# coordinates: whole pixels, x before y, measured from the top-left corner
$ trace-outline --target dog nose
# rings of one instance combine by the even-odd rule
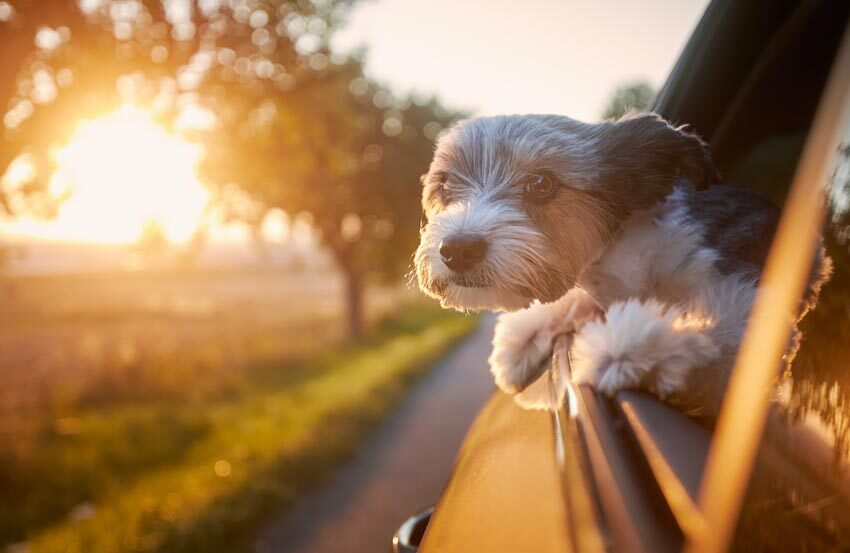
[[[440,254],[447,267],[454,271],[461,272],[469,270],[479,263],[485,256],[487,249],[487,242],[483,237],[476,235],[457,235],[449,238],[442,242],[439,249]]]

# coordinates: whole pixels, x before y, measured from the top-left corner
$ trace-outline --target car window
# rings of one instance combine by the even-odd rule
[[[718,424],[703,483],[700,504],[711,532],[723,534],[723,508],[734,513],[740,496],[734,473],[750,461],[748,433],[765,421],[765,430],[759,446],[731,545],[734,551],[844,551],[850,549],[850,373],[845,366],[850,358],[850,123],[847,116],[850,100],[850,39],[845,38],[802,154],[783,217],[787,232],[780,228],[771,253],[772,261],[786,261],[789,277],[782,274],[785,264],[768,262],[760,297],[800,299],[793,272],[805,277],[810,257],[819,255],[820,244],[794,235],[806,236],[806,225],[819,220],[824,199],[827,207],[823,222],[823,245],[833,264],[833,276],[821,291],[817,306],[801,321],[802,341],[790,369],[781,375],[768,411],[761,408],[758,384],[774,377],[778,354],[789,342],[783,333],[784,306],[756,305]],[[767,158],[776,158],[778,152],[795,150],[799,137],[784,134],[765,148]],[[722,551],[725,539],[698,539],[697,551]],[[729,526],[737,520],[728,516]],[[773,325],[773,336],[766,329]]]
[[[763,45],[763,49],[720,120],[717,129],[709,136],[715,160],[729,183],[744,184],[779,204],[783,201],[814,113],[817,107],[850,11],[850,3],[828,0],[815,2],[800,2],[775,33]]]
[[[803,340],[790,370],[783,375],[777,392],[774,411],[770,414],[735,537],[733,550],[740,551],[843,551],[850,548],[850,369],[850,277],[850,121],[845,121],[839,142],[835,146],[835,157],[828,185],[828,207],[823,233],[825,248],[833,263],[833,276],[821,291],[818,305],[802,321]]]

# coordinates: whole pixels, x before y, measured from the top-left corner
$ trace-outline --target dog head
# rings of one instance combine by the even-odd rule
[[[557,115],[479,117],[458,123],[439,140],[429,171],[423,178],[423,206],[426,219],[415,258],[416,273],[422,290],[446,306],[462,310],[514,310],[526,307],[533,301],[553,302],[573,286],[583,270],[595,261],[633,211],[648,208],[662,200],[682,177],[703,188],[716,178],[706,146],[699,138],[669,124],[655,115],[630,116],[618,121],[588,124]]]

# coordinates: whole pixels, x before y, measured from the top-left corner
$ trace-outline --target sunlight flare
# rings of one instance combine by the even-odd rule
[[[209,194],[197,177],[195,170],[201,151],[199,147],[157,125],[145,111],[133,106],[124,106],[108,116],[80,123],[72,140],[56,153],[57,171],[51,183],[51,189],[56,192],[68,191],[68,200],[63,203],[56,218],[49,221],[20,220],[10,229],[21,234],[54,240],[108,243],[128,243],[138,240],[147,224],[154,224],[161,228],[170,242],[179,243],[187,241],[202,222],[209,200]]]

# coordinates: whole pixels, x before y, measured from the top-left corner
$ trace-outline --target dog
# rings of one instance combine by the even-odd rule
[[[497,322],[489,364],[497,385],[525,407],[548,407],[548,393],[540,384],[557,335],[572,333],[570,380],[590,384],[606,396],[627,388],[641,388],[692,413],[711,416],[717,411],[755,296],[780,212],[772,204],[742,187],[720,185],[708,146],[696,135],[653,114],[631,114],[613,122],[587,123],[556,115],[523,115],[471,118],[455,124],[438,140],[432,164],[422,179],[424,220],[414,261],[419,287],[445,307],[466,311],[504,311]],[[819,290],[830,274],[830,262],[820,245],[806,293],[793,320],[799,321],[816,303]],[[800,338],[795,328],[784,360],[790,364]]]

